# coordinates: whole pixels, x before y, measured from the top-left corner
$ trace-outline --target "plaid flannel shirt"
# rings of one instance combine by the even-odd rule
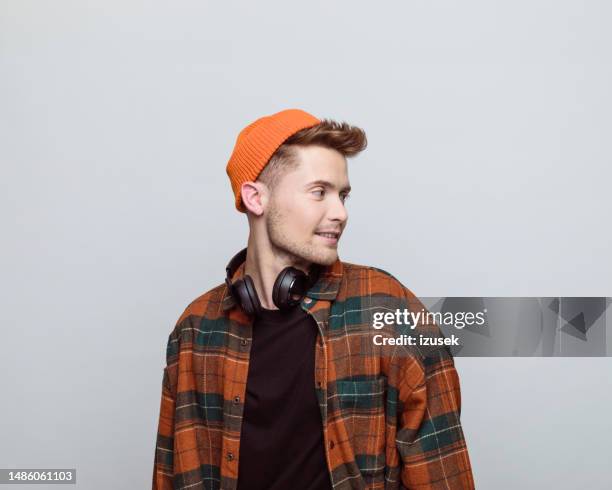
[[[372,341],[374,333],[393,338],[402,334],[424,333],[430,336],[444,336],[436,325],[418,324],[414,330],[398,323],[376,331],[372,327],[372,312],[401,310],[420,311],[424,308],[421,302],[392,275],[380,269],[338,261],[323,269],[318,279],[299,305],[314,318],[318,327],[315,355],[315,389],[322,417],[327,467],[334,490],[357,489],[473,489],[474,485],[470,461],[460,421],[461,402],[459,378],[450,351],[443,347],[376,346]],[[252,335],[252,319],[237,306],[224,283],[193,300],[181,315],[168,339],[166,365],[163,372],[162,394],[153,472],[153,490],[210,489],[234,490],[237,484],[241,429]],[[244,276],[244,262],[235,273],[234,279]]]

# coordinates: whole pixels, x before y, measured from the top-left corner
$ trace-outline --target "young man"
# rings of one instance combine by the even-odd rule
[[[396,489],[474,489],[471,467],[460,421],[461,402],[459,380],[450,351],[443,347],[380,345],[383,338],[415,336],[443,337],[437,326],[420,322],[409,328],[399,312],[425,311],[419,300],[392,275],[379,269],[340,261],[337,248],[348,219],[345,203],[350,191],[346,158],[357,154],[367,147],[365,133],[355,126],[317,118],[296,108],[258,119],[240,132],[227,167],[237,209],[247,215],[250,231],[246,249],[234,256],[226,270],[226,281],[192,301],[180,317],[168,341],[153,477],[153,489],[293,490]],[[374,327],[373,318],[380,318],[391,312],[386,328]]]

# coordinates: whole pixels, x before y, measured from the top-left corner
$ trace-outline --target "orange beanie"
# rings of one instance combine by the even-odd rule
[[[284,141],[300,130],[317,125],[321,122],[317,117],[299,109],[287,109],[271,115],[262,117],[245,127],[238,135],[233,151],[226,168],[235,198],[235,205],[237,210],[246,213],[241,197],[241,185],[248,181],[254,181],[264,168],[273,154]]]

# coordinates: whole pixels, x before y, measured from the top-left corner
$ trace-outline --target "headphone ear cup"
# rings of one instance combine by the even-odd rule
[[[274,284],[272,298],[275,304],[279,309],[284,310],[296,305],[301,301],[306,291],[307,279],[307,275],[302,271],[290,266],[285,268],[281,271]],[[296,299],[292,298],[295,294],[299,297]]]
[[[244,284],[245,297],[248,298],[248,309],[247,313],[255,316],[259,314],[261,310],[261,304],[257,294],[257,292],[252,279],[249,275],[245,275],[243,280]],[[245,312],[247,309],[245,307]]]
[[[257,315],[260,310],[261,305],[251,278],[247,275],[243,279],[239,279],[234,282],[234,290],[243,309],[248,315],[252,316]]]

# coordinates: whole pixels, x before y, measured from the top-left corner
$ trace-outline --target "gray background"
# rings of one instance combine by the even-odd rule
[[[246,241],[247,219],[235,210],[225,167],[239,130],[257,117],[292,106],[362,126],[368,132],[369,149],[348,165],[354,192],[349,203],[349,224],[340,246],[341,259],[388,269],[418,296],[608,296],[612,295],[610,210],[611,54],[611,4],[602,1],[426,2],[137,2],[0,1],[0,130],[2,249],[0,256],[1,371],[0,468],[77,467],[78,487],[90,489],[150,488],[166,339],[181,312],[194,298],[222,281],[225,263]],[[478,489],[609,488],[612,480],[609,458],[612,359],[458,358],[463,404],[462,416]]]

